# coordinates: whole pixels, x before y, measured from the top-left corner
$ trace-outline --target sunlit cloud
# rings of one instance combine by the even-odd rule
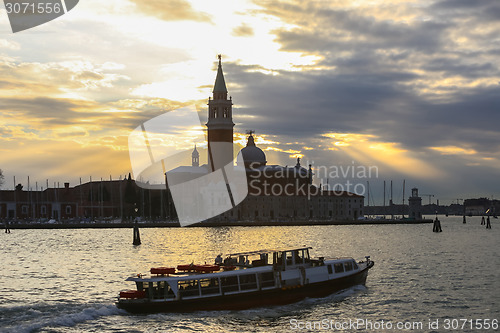
[[[253,28],[248,25],[244,23],[239,26],[233,29],[232,33],[234,36],[241,37],[249,37],[254,35],[254,31]]]
[[[430,147],[430,149],[434,150],[444,155],[474,155],[478,153],[473,149],[464,148],[456,146],[445,146],[443,147]]]
[[[208,14],[195,10],[189,1],[183,0],[173,0],[167,1],[154,0],[145,2],[136,0],[131,0],[136,6],[136,10],[145,14],[157,17],[160,19],[168,21],[177,21],[186,20],[211,22],[212,20]]]
[[[435,179],[443,176],[442,172],[430,163],[420,159],[413,153],[401,147],[400,144],[393,142],[386,142],[380,141],[381,138],[371,135],[367,135],[355,133],[327,133],[323,136],[332,139],[331,144],[334,145],[335,150],[340,150],[355,160],[365,165],[383,165],[388,168],[403,174],[417,178],[426,179]]]

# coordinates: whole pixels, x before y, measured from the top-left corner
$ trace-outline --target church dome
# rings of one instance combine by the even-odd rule
[[[242,156],[246,167],[251,167],[255,168],[256,167],[265,166],[267,162],[265,153],[259,148],[255,144],[252,134],[249,135],[246,147],[241,150]]]

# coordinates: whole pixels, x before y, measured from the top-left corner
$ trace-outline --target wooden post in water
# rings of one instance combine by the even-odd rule
[[[467,216],[463,215],[463,224],[466,224],[466,217]]]
[[[435,221],[434,219],[433,232],[442,232],[440,221],[436,215]]]
[[[137,215],[138,210],[137,206],[134,208],[136,217],[135,220],[133,232],[133,245],[141,245],[140,235],[138,225],[138,213]],[[136,205],[135,203],[134,205]]]

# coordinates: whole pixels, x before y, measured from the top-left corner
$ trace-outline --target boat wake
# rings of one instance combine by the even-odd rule
[[[98,305],[81,309],[77,312],[68,312],[68,304],[64,305],[53,306],[29,307],[24,306],[7,309],[11,313],[12,319],[8,325],[2,324],[1,332],[13,332],[28,333],[51,327],[71,327],[84,322],[94,320],[100,317],[126,314],[126,311],[118,309],[115,305]],[[21,321],[22,325],[15,325]],[[54,317],[54,313],[60,314]],[[20,316],[15,316],[17,312]]]

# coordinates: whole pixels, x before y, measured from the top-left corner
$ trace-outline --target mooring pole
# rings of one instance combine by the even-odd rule
[[[139,223],[135,222],[133,232],[133,245],[141,245],[140,235],[139,230],[138,224]]]
[[[486,225],[486,229],[491,229],[490,215],[489,217],[488,215]]]
[[[433,230],[433,232],[442,232],[440,221],[437,217],[436,217],[434,221]]]

